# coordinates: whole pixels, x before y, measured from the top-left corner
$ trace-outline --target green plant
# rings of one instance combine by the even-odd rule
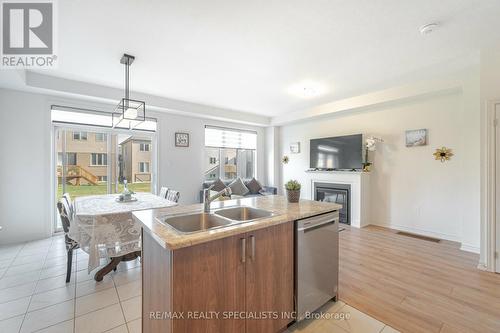
[[[288,190],[292,191],[296,191],[301,189],[301,185],[298,181],[294,180],[290,180],[285,184],[285,188]]]

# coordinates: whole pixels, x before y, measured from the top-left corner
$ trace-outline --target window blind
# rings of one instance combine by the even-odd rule
[[[255,150],[257,147],[257,133],[253,131],[250,131],[211,126],[205,126],[205,146],[209,147],[224,148],[246,149],[250,149]]]

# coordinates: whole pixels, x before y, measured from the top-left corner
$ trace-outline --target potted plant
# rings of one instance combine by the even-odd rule
[[[298,181],[294,180],[289,180],[285,185],[285,190],[286,188],[288,202],[293,203],[295,203],[299,201],[300,197],[300,193],[301,185]]]

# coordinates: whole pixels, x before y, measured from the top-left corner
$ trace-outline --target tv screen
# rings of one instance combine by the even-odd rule
[[[317,169],[333,169],[337,170],[354,169],[362,169],[363,165],[362,156],[362,134],[352,135],[326,138],[314,139],[310,140],[310,168]]]

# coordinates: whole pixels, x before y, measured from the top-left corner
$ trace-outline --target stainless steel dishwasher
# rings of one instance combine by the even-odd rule
[[[307,314],[314,311],[332,299],[337,300],[338,282],[339,248],[338,235],[339,212],[335,211],[296,221],[295,237],[296,245],[296,263],[295,267],[296,273],[296,289],[295,293],[296,299],[296,303],[297,321],[303,320]]]

